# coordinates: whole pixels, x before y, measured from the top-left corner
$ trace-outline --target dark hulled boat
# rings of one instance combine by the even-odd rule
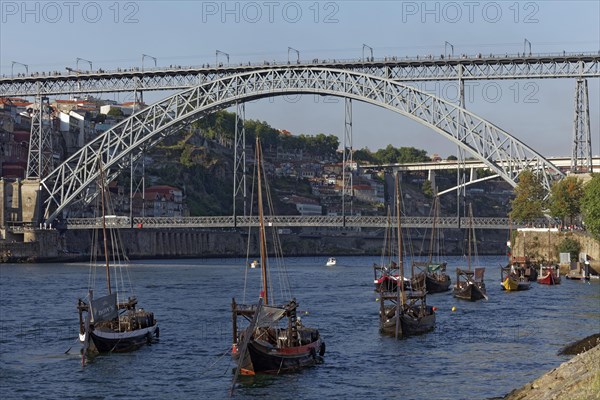
[[[415,287],[413,282],[410,289],[402,285],[394,291],[387,291],[385,286],[381,285],[379,289],[380,316],[379,327],[380,333],[400,338],[427,333],[435,328],[436,317],[434,309],[426,304],[425,286]],[[396,246],[398,258],[398,262],[394,263],[398,268],[398,282],[404,281],[403,252],[402,244],[400,183],[397,176],[396,181],[396,206],[397,224],[396,233],[397,241]],[[391,240],[383,246],[391,253]]]
[[[426,295],[422,292],[414,291],[405,292],[404,299],[402,301],[402,294],[386,292],[380,292],[380,332],[386,335],[393,336],[399,338],[423,334],[432,331],[435,326],[436,317],[433,307],[426,304],[425,299]]]
[[[412,265],[416,270],[420,270],[420,272],[414,273],[412,281],[414,286],[418,287],[425,286],[427,293],[441,293],[450,290],[451,280],[449,276],[446,272],[447,263],[441,263],[419,262],[415,261]]]
[[[262,152],[258,137],[256,141],[257,185],[259,224],[259,234],[261,281],[261,288],[258,304],[238,304],[233,298],[232,302],[233,336],[232,357],[238,362],[234,382],[238,375],[254,375],[258,373],[268,373],[277,374],[291,371],[321,363],[325,352],[325,345],[317,329],[304,326],[297,312],[298,305],[294,297],[284,303],[276,304],[269,302],[273,296],[269,283],[269,267],[263,206],[263,189]],[[288,282],[282,257],[276,265],[280,266],[280,282]],[[276,246],[273,252],[277,255],[281,256],[281,248]],[[283,287],[281,292],[290,293],[289,287]],[[274,238],[273,242],[275,246],[279,241]],[[240,325],[245,322],[245,326]]]
[[[457,281],[453,291],[454,297],[465,300],[474,301],[483,299],[487,300],[486,288],[483,279],[485,268],[477,268],[473,271],[467,271],[457,268]]]
[[[84,345],[87,355],[98,353],[123,352],[135,351],[143,345],[155,342],[159,335],[159,329],[153,313],[140,309],[136,309],[137,302],[136,298],[129,298],[126,302],[116,303],[116,297],[107,296],[94,300],[90,292],[91,306],[80,299],[78,305],[80,316],[80,339]],[[115,318],[104,319],[98,314],[102,311],[102,307],[107,307],[113,310],[119,310]]]
[[[447,263],[440,260],[443,247],[443,242],[441,232],[437,225],[440,211],[439,198],[436,197],[433,204],[432,213],[433,222],[432,223],[429,247],[429,252],[427,261],[419,261],[413,260],[412,265],[412,283],[414,287],[424,287],[428,294],[444,292],[450,290],[451,278],[446,272]]]
[[[469,218],[468,241],[468,252],[467,261],[468,269],[464,270],[460,268],[457,268],[457,280],[453,290],[454,297],[465,300],[474,301],[483,299],[488,300],[484,280],[484,276],[485,268],[481,267],[475,268],[473,272],[471,266],[472,251],[477,259],[477,251],[475,233],[473,222],[472,208],[469,203]]]
[[[235,335],[232,351],[234,359],[238,361],[239,373],[243,375],[253,375],[257,373],[263,373],[278,374],[291,371],[321,363],[325,350],[325,344],[322,340],[317,329],[304,327],[297,315],[297,303],[294,299],[284,305],[278,306],[254,305],[249,307],[232,302],[232,309],[235,315],[234,331]],[[238,330],[237,325],[238,316],[246,317],[250,323],[246,329]],[[254,325],[252,322],[254,315],[258,316]]]
[[[138,308],[136,297],[127,295],[127,288],[131,288],[131,283],[125,284],[123,276],[129,277],[129,273],[122,273],[127,266],[127,258],[124,254],[118,233],[112,232],[107,228],[106,216],[110,203],[109,192],[106,188],[103,171],[100,164],[100,182],[99,193],[101,216],[104,265],[97,268],[97,260],[93,259],[90,271],[90,282],[96,282],[95,276],[98,269],[103,271],[106,277],[107,295],[94,299],[94,289],[89,287],[87,299],[79,299],[77,306],[79,317],[79,338],[83,345],[82,354],[82,364],[85,364],[86,356],[102,353],[133,351],[146,344],[150,344],[159,338],[159,329],[153,313]],[[111,269],[118,269],[120,278],[113,289],[111,282]],[[95,246],[99,243],[97,230],[93,239],[92,258],[102,251]],[[109,240],[113,255],[109,254]]]

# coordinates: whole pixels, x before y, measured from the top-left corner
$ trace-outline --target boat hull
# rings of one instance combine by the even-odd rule
[[[252,370],[246,369],[242,372],[243,374],[262,373],[267,373],[276,374],[293,371],[303,368],[312,366],[323,362],[323,356],[325,352],[325,343],[320,339],[306,345],[294,347],[277,348],[266,343],[255,340],[249,341],[247,349],[252,365]]]
[[[487,299],[485,285],[483,284],[466,283],[466,284],[455,286],[453,292],[454,297],[464,300],[475,301],[483,299]]]
[[[435,293],[441,293],[450,290],[451,280],[447,274],[441,275],[425,274],[421,274],[417,275],[417,277],[413,279],[413,288],[421,288],[424,280],[426,290],[428,294]]]
[[[405,312],[401,313],[400,316],[399,338],[424,334],[433,330],[435,326],[436,317],[432,306],[425,306],[425,315],[417,317]],[[380,332],[386,335],[395,336],[396,334],[397,317],[394,311],[394,315],[389,318],[383,316],[380,326]]]
[[[556,285],[560,284],[560,278],[555,276],[554,274],[548,274],[548,275],[538,278],[537,281],[539,284],[552,285]]]
[[[544,267],[538,276],[537,281],[539,284],[552,285],[556,285],[560,284],[561,279],[560,276],[555,273],[554,268],[550,267]]]
[[[502,281],[501,284],[502,290],[511,291],[521,291],[530,289],[530,285],[529,282],[521,282],[511,278],[508,277]]]
[[[90,338],[93,345],[91,348],[95,348],[98,353],[123,352],[128,352],[136,350],[144,345],[148,344],[157,339],[158,339],[158,324],[152,326],[132,331],[121,332],[94,330],[90,331]]]

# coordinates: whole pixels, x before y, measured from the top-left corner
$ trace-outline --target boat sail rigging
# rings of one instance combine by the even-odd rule
[[[425,261],[412,261],[413,286],[424,286],[428,293],[438,293],[450,290],[451,279],[446,272],[447,263],[440,260],[441,247],[440,243],[441,239],[439,229],[437,226],[440,210],[439,197],[435,197],[432,210],[433,221],[432,223],[428,259]],[[436,258],[434,261],[434,255]]]
[[[79,315],[80,340],[83,344],[82,353],[82,365],[84,365],[87,356],[113,352],[127,352],[135,350],[142,346],[156,341],[159,336],[159,329],[153,313],[137,307],[137,301],[130,283],[126,286],[125,280],[129,280],[129,273],[123,273],[128,261],[123,251],[119,233],[109,227],[107,221],[107,214],[110,210],[110,193],[106,186],[104,171],[99,159],[98,166],[100,172],[98,188],[99,192],[102,244],[101,251],[97,247],[99,230],[95,231],[92,240],[92,244],[89,285],[87,298],[78,300],[77,308]],[[94,298],[94,288],[97,276],[102,273],[98,269],[97,257],[98,253],[102,253],[104,261],[101,268],[104,272],[106,283],[106,295],[99,298]],[[119,272],[113,288],[111,268]]]
[[[258,243],[260,254],[261,280],[259,298],[256,304],[239,304],[232,298],[233,339],[232,356],[238,362],[233,384],[240,375],[254,375],[258,373],[267,373],[276,374],[291,371],[321,363],[325,350],[325,345],[317,329],[304,326],[298,314],[298,304],[287,288],[281,288],[282,297],[289,294],[288,298],[284,304],[276,304],[269,276],[270,268],[269,253],[267,247],[265,217],[264,213],[263,186],[265,187],[269,209],[272,209],[267,182],[263,172],[263,157],[260,141],[257,136],[256,143],[257,197],[259,228],[259,238]],[[273,228],[273,248],[275,255],[281,255],[277,233]],[[279,279],[280,286],[287,286],[287,274]],[[285,275],[285,268],[280,256],[280,274]],[[244,320],[248,325],[242,327]]]
[[[475,258],[477,258],[475,232],[473,224],[473,214],[471,204],[469,204],[469,217],[468,242],[467,271],[457,267],[457,280],[453,292],[454,297],[465,300],[474,301],[482,299],[488,300],[484,279],[485,268],[481,267],[475,267],[473,271],[471,267],[472,255],[472,250],[475,249]]]
[[[427,306],[425,286],[408,288],[403,284],[394,291],[388,291],[386,285],[379,285],[380,320],[379,324],[381,333],[399,338],[426,333],[434,329],[436,317],[432,306]],[[397,226],[396,230],[399,282],[405,282],[404,270],[401,213],[402,198],[401,198],[399,178],[396,174],[396,216]]]

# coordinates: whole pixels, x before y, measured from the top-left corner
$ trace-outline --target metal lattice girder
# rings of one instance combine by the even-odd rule
[[[573,135],[573,144],[571,164],[571,172],[593,172],[591,136],[588,91],[587,80],[579,78],[576,83],[575,100],[574,126]]]
[[[36,104],[31,116],[31,131],[26,175],[27,179],[40,179],[50,173],[53,169],[53,153],[52,138],[53,134],[51,112],[48,97],[36,96]]]
[[[516,187],[517,176],[526,168],[540,173],[543,186],[548,190],[554,177],[564,176],[555,166],[532,149],[500,128],[470,112],[440,98],[399,82],[349,71],[321,68],[284,68],[250,72],[224,78],[203,84],[168,97],[136,113],[105,132],[74,154],[40,183],[47,195],[44,206],[46,220],[51,221],[70,203],[90,200],[86,195],[86,188],[93,183],[99,173],[97,160],[100,156],[107,180],[112,181],[127,165],[130,153],[139,156],[143,144],[150,148],[167,136],[177,132],[192,122],[202,118],[206,115],[240,102],[286,94],[315,94],[345,97],[379,106],[406,116],[432,129],[460,146],[481,160],[501,177]]]
[[[349,215],[352,215],[353,185],[353,172],[351,169],[353,158],[353,144],[352,121],[352,100],[349,98],[345,98],[345,114],[344,131],[343,152],[342,175],[343,186],[342,193],[342,215],[346,215],[346,199],[348,199],[350,203],[350,211]]]
[[[354,60],[324,60],[287,66],[287,61],[280,64],[227,66],[223,67],[192,67],[126,71],[116,71],[81,73],[67,75],[0,78],[0,96],[31,96],[39,94],[51,95],[85,93],[130,92],[138,90],[180,90],[228,76],[268,69],[276,70],[287,67],[291,69],[324,68],[342,69],[402,81],[459,80],[515,79],[600,77],[600,53],[570,53],[562,55],[534,55],[525,57],[503,56],[485,56],[479,55],[462,58],[435,59],[431,58],[400,59],[396,58],[376,59],[372,61]]]
[[[213,217],[133,217],[133,226],[142,226],[147,229],[182,228],[180,229],[201,228],[217,229],[224,228],[258,226],[258,217],[251,217],[215,216]],[[378,228],[384,228],[389,226],[390,220],[387,216],[321,216],[265,216],[265,222],[276,227],[340,227],[344,224],[349,227]],[[473,226],[478,229],[509,229],[512,223],[508,218],[492,217],[480,217],[472,219]],[[69,218],[65,220],[67,229],[94,229],[102,226],[102,218]],[[402,217],[402,226],[408,228],[431,228],[434,217]],[[436,218],[435,224],[442,228],[458,228],[458,216]],[[111,219],[110,228],[131,228],[130,217],[123,216]],[[466,226],[469,222],[467,217],[462,217],[461,226]],[[516,228],[521,226],[513,222],[512,227]],[[395,224],[395,217],[393,217],[391,223]],[[546,224],[549,221],[541,221]]]
[[[246,215],[247,211],[247,197],[246,174],[246,144],[245,121],[245,103],[236,103],[236,110],[235,131],[234,146],[234,171],[233,194],[233,215],[236,216],[236,201],[240,196],[243,201],[242,215]]]

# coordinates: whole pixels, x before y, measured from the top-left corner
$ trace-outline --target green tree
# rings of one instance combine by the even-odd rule
[[[433,196],[433,192],[432,183],[430,180],[426,180],[423,182],[422,189],[424,195],[430,198],[434,197]]]
[[[581,244],[576,239],[569,237],[565,237],[562,241],[558,243],[557,248],[558,253],[571,253],[571,259],[577,260],[579,253],[581,249]]]
[[[551,195],[549,201],[549,208],[552,216],[560,218],[565,225],[568,218],[570,223],[572,223],[574,218],[580,213],[581,204],[581,200],[583,196],[583,185],[581,180],[574,176],[569,176],[553,184],[551,190]]]
[[[375,164],[377,163],[376,159],[373,154],[367,147],[354,151],[353,156],[353,160],[359,162],[364,162],[368,163]]]
[[[108,112],[107,115],[108,116],[115,117],[115,118],[124,116],[123,112],[120,108],[116,107],[111,107]]]
[[[518,183],[514,190],[515,196],[511,203],[511,208],[510,215],[513,220],[518,221],[526,221],[536,219],[543,216],[544,202],[544,196],[545,192],[540,177],[529,170],[525,170],[520,174]]]
[[[380,164],[403,163],[424,162],[431,161],[430,157],[428,157],[425,150],[420,150],[413,147],[406,147],[396,148],[390,144],[385,149],[381,149],[374,153],[375,158]]]
[[[583,198],[581,204],[583,219],[587,230],[596,238],[600,238],[600,174],[594,173],[591,180],[585,185]]]

